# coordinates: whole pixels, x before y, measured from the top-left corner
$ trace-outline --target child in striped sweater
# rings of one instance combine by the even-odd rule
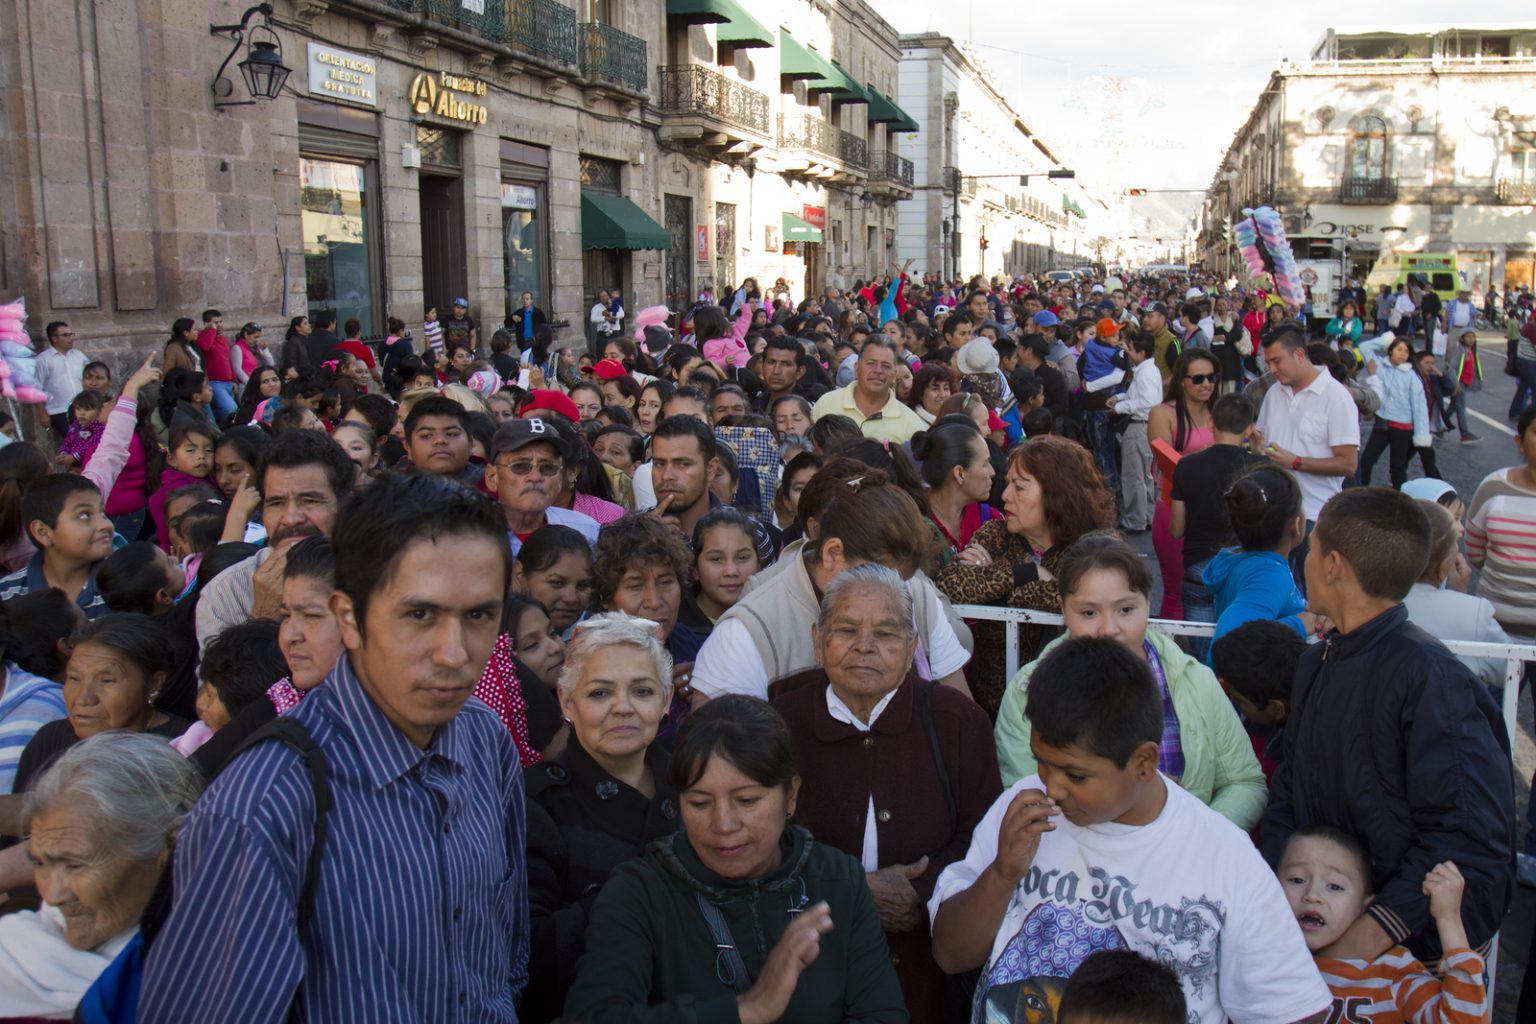
[[[1296,830],[1287,845],[1278,870],[1279,879],[1319,969],[1335,1000],[1329,1021],[1383,1024],[1470,1024],[1489,1021],[1492,1007],[1483,980],[1485,961],[1470,948],[1460,913],[1464,881],[1454,862],[1435,864],[1425,877],[1424,887],[1444,952],[1437,977],[1405,948],[1397,945],[1371,961],[1330,957],[1329,949],[1361,915],[1371,896],[1369,860],[1364,848],[1353,835],[1330,827],[1314,827]]]

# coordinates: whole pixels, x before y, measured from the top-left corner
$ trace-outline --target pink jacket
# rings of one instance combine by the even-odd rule
[[[750,359],[750,354],[744,342],[754,312],[748,304],[743,303],[733,327],[733,335],[729,338],[724,337],[705,342],[701,350],[705,359],[722,367],[745,367]]]
[[[106,428],[88,465],[83,468],[81,475],[95,484],[104,496],[110,494],[130,457],[130,448],[136,424],[136,400],[120,396],[108,418]]]

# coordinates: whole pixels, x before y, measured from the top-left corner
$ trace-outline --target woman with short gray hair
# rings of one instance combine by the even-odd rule
[[[655,738],[671,701],[673,661],[661,643],[658,623],[619,612],[596,615],[579,623],[567,650],[558,685],[560,705],[571,726],[571,737],[557,758],[527,768],[528,893],[532,928],[528,987],[519,1006],[520,1019],[533,1024],[558,1018],[583,950],[590,911],[600,889],[615,866],[640,855],[652,840],[674,833],[678,826],[677,796],[666,771],[668,753]]]
[[[175,832],[201,790],[201,778],[194,767],[158,736],[110,730],[77,743],[46,769],[27,793],[23,821],[37,889],[46,904],[42,909],[0,917],[0,1005],[7,1016],[69,1019],[90,985],[136,935],[140,918],[166,866]]]

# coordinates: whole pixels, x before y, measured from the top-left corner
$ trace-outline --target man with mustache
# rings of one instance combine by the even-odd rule
[[[541,418],[510,420],[499,428],[493,438],[489,464],[485,470],[484,486],[499,502],[506,519],[511,554],[515,558],[525,540],[538,529],[551,524],[573,527],[594,545],[599,531],[599,523],[588,515],[552,504],[559,490],[560,477],[571,455],[562,434]]]
[[[330,536],[339,507],[352,488],[357,469],[344,450],[325,433],[313,431],[291,431],[275,438],[262,458],[255,481],[261,495],[261,519],[267,534],[267,545],[255,555],[228,568],[207,584],[199,600],[196,617],[198,641],[203,646],[226,628],[256,618],[279,619],[283,576],[287,550],[300,540],[310,536]]]

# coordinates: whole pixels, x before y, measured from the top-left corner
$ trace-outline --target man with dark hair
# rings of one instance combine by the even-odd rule
[[[1182,598],[1186,616],[1190,621],[1215,622],[1217,618],[1212,595],[1202,576],[1209,560],[1232,540],[1224,496],[1228,487],[1248,466],[1265,460],[1246,447],[1255,416],[1251,402],[1239,393],[1220,396],[1211,407],[1213,443],[1205,449],[1184,455],[1174,469],[1171,482],[1171,512],[1169,529],[1172,536],[1184,539]],[[1195,637],[1192,654],[1203,658],[1209,642]]]
[[[511,569],[503,515],[486,496],[435,476],[382,477],[349,500],[336,526],[336,591],[330,599],[346,651],[323,684],[284,716],[322,753],[328,806],[320,806],[313,768],[285,742],[259,742],[232,762],[184,821],[177,836],[175,907],[146,960],[139,1012],[145,1023],[277,1020],[293,1013],[310,1020],[447,1019],[513,1023],[526,976],[529,937],[522,772],[511,733],[488,707],[467,702],[496,644]],[[216,964],[191,989],[185,983],[190,966]]]
[[[1186,1024],[1187,1006],[1178,976],[1171,968],[1131,950],[1102,950],[1088,956],[1071,976],[1062,994],[1056,1020],[1062,1024]]]
[[[1296,666],[1308,645],[1289,625],[1272,620],[1254,620],[1240,626],[1211,643],[1210,665],[1220,683],[1250,727],[1277,729],[1288,717]],[[1281,759],[1276,741],[1266,753],[1277,764]]]
[[[446,397],[430,395],[414,405],[405,420],[404,427],[411,472],[438,474],[470,486],[475,485],[484,474],[484,467],[470,462],[471,442],[469,413],[462,405]]]
[[[37,354],[35,372],[39,388],[45,392],[47,398],[43,408],[56,443],[62,442],[70,425],[69,408],[74,398],[82,389],[82,375],[89,358],[85,353],[76,349],[74,333],[65,321],[53,321],[46,325],[45,332],[48,344]]]
[[[1168,308],[1161,302],[1150,305],[1142,316],[1140,329],[1153,337],[1156,363],[1165,388],[1171,379],[1172,368],[1180,353],[1179,339],[1169,328]]]
[[[1328,373],[1311,362],[1306,351],[1307,339],[1304,327],[1292,320],[1273,327],[1262,339],[1262,355],[1266,366],[1274,375],[1277,383],[1264,395],[1252,441],[1253,450],[1295,473],[1302,492],[1306,527],[1309,535],[1325,502],[1342,490],[1343,480],[1356,472],[1360,441],[1359,414],[1350,393]],[[1305,594],[1303,566],[1309,542],[1305,539],[1290,555],[1292,573]]]
[[[339,341],[335,331],[337,316],[333,310],[319,310],[311,316],[312,332],[305,341],[313,366],[318,368],[321,364],[333,358],[332,350]]]
[[[661,421],[652,436],[651,451],[652,477],[657,503],[651,512],[681,531],[685,538],[691,538],[694,525],[713,505],[710,482],[719,469],[715,437],[709,426],[690,416],[674,415]]]
[[[806,383],[807,366],[805,350],[800,342],[790,336],[770,336],[763,351],[761,372],[764,389],[754,398],[751,409],[758,412],[769,412],[778,399],[792,394],[799,395],[812,403],[820,397],[825,391],[813,383]]]
[[[235,412],[237,402],[235,394],[236,380],[232,357],[232,341],[222,333],[223,315],[219,309],[208,309],[202,312],[202,328],[195,338],[195,343],[201,354],[205,373],[213,394],[212,411],[215,422],[221,424]]]
[[[1048,362],[1051,344],[1043,335],[1027,334],[1017,344],[1017,355],[1019,365],[1033,374],[1040,382],[1044,396],[1044,408],[1050,411],[1053,421],[1058,423],[1068,414],[1071,395],[1071,389],[1063,373]]]
[[[1031,991],[1069,979],[1094,950],[1114,948],[1157,951],[1177,972],[1191,1020],[1319,1021],[1331,1002],[1280,886],[1246,835],[1157,769],[1164,728],[1162,701],[1149,664],[1116,639],[1066,638],[1049,647],[1030,679],[1026,708],[1039,770],[1004,791],[973,831],[968,853],[941,872],[929,901],[935,960],[949,974],[982,968],[976,996],[982,1017],[1017,1021],[1014,1010]],[[1072,943],[1041,942],[1040,929],[1074,938]]]
[[[340,504],[352,490],[357,468],[342,448],[325,433],[298,429],[275,438],[264,454],[256,476],[261,494],[261,520],[267,536],[267,546],[250,558],[234,564],[209,582],[199,598],[196,613],[198,640],[203,646],[228,626],[254,618],[277,618],[280,607],[286,550],[306,536],[330,536]]]
[[[1265,857],[1277,864],[1292,831],[1318,825],[1337,827],[1358,836],[1369,849],[1375,900],[1328,952],[1332,958],[1373,960],[1394,945],[1405,945],[1421,962],[1434,963],[1441,954],[1422,881],[1434,865],[1452,861],[1466,878],[1463,918],[1473,949],[1497,933],[1509,904],[1514,881],[1513,800],[1509,740],[1498,705],[1461,661],[1411,622],[1402,601],[1429,558],[1430,526],[1417,501],[1392,489],[1365,486],[1336,494],[1320,511],[1306,564],[1308,609],[1331,620],[1336,631],[1303,653],[1296,671],[1284,740],[1285,758],[1274,778],[1260,834]]]
[[[1130,421],[1123,431],[1120,445],[1121,461],[1119,477],[1121,499],[1120,528],[1128,532],[1140,532],[1150,529],[1156,500],[1152,475],[1152,456],[1148,431],[1149,414],[1162,400],[1164,389],[1154,361],[1155,339],[1151,332],[1139,331],[1131,334],[1125,349],[1132,367],[1132,380],[1127,393],[1107,399],[1110,412],[1130,417]]]
[[[748,407],[746,392],[739,385],[732,383],[725,383],[715,387],[710,396],[710,422],[717,426],[727,419],[735,418],[738,424],[741,418],[745,417]]]
[[[855,379],[852,384],[827,393],[814,404],[813,413],[815,419],[833,413],[847,416],[860,426],[865,436],[884,441],[905,442],[926,425],[915,413],[897,397],[893,388],[899,354],[896,344],[885,336],[869,338],[861,349],[855,368]]]

